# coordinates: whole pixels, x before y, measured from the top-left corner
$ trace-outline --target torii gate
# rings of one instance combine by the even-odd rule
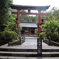
[[[26,14],[30,15],[28,14],[34,15],[38,15],[38,32],[39,34],[42,30],[40,27],[41,22],[42,23],[41,19],[41,15],[47,15],[45,14],[39,13],[42,11],[40,10],[45,10],[49,8],[51,6],[28,6],[16,5],[11,5],[12,10],[13,9],[16,9],[18,11],[16,12],[12,12],[12,14],[17,14],[16,27],[17,30],[19,28],[20,18],[20,14]],[[30,13],[30,10],[38,10],[38,13]],[[22,12],[19,11],[21,10],[28,10],[29,12],[28,13]]]
[[[17,14],[16,25],[16,29],[20,28],[19,27],[20,19],[20,14],[29,14],[34,15],[38,15],[38,32],[39,34],[42,30],[40,27],[40,26],[42,22],[41,19],[42,21],[41,16],[41,15],[45,15],[46,14],[41,14],[40,12],[41,10],[45,10],[49,8],[49,6],[28,6],[16,5],[11,5],[12,10],[13,9],[17,9],[18,11],[16,12],[12,12],[12,14]],[[39,56],[42,57],[42,39],[38,38],[37,39],[37,52],[38,58]],[[30,13],[30,10],[38,10],[38,13]],[[28,13],[20,12],[20,10],[28,10],[29,12]]]

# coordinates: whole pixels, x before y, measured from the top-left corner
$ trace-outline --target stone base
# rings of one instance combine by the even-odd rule
[[[49,45],[54,46],[59,46],[59,42],[58,44],[57,42],[47,39],[42,40]]]

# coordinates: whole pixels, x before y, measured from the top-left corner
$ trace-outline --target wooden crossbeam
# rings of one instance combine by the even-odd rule
[[[39,13],[31,13],[19,12],[21,14],[26,14],[31,15],[29,14],[34,15],[39,15]],[[40,15],[47,15],[44,13],[40,13]],[[17,12],[12,12],[12,14],[17,14]]]

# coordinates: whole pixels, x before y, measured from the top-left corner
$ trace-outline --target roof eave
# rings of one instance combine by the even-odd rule
[[[24,9],[28,9],[31,8],[29,9],[40,10],[45,10],[49,8],[51,6],[29,6],[17,5],[12,4],[9,6],[13,9],[19,9],[17,10]]]

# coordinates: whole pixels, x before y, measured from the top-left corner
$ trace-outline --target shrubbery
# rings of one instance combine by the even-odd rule
[[[43,28],[41,29],[48,30],[50,32],[54,33],[55,32],[56,32],[59,27],[59,25],[58,21],[54,20],[51,20],[47,21],[43,24],[45,25],[40,26]]]
[[[4,32],[0,32],[0,40],[4,40],[9,41],[12,39],[16,38],[17,37],[17,33],[13,31],[2,31]]]
[[[46,36],[47,38],[57,42],[58,40],[59,42],[59,34],[57,33],[48,33]]]
[[[17,33],[13,31],[3,31],[3,34],[6,40],[8,39],[12,39],[17,37]]]
[[[39,37],[43,39],[45,36],[46,35],[45,32],[41,32],[39,35]]]
[[[57,21],[53,18],[49,20],[44,23],[45,24],[40,27],[44,30],[45,30],[46,36],[47,38],[52,40],[55,41],[59,41],[59,23],[57,19]]]

